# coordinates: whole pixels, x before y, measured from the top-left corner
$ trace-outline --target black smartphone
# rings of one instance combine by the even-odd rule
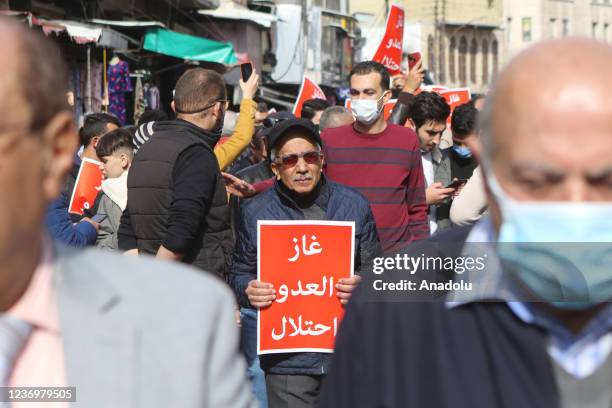
[[[241,73],[242,79],[245,82],[249,79],[253,72],[253,67],[251,62],[247,62],[247,63],[240,64]]]
[[[467,183],[468,179],[456,179],[452,181],[447,185],[443,188],[457,188],[466,183]]]

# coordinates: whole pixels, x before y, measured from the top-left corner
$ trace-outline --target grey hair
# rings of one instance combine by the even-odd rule
[[[329,128],[337,127],[340,125],[337,119],[342,115],[348,114],[351,115],[353,114],[346,108],[342,106],[337,105],[335,106],[331,106],[324,110],[322,114],[320,119],[319,126],[321,132]]]
[[[276,147],[272,147],[270,151],[270,161],[275,161],[278,156],[278,146],[274,146]],[[317,152],[321,152],[321,145],[320,145],[317,143],[313,145],[315,145],[315,148]]]

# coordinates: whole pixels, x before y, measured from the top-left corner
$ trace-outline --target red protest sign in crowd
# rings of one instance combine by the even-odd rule
[[[258,280],[272,283],[277,292],[277,297],[270,307],[259,311],[258,326],[258,354],[311,351],[322,352],[333,352],[336,333],[345,310],[336,294],[335,285],[339,279],[353,276],[354,242],[354,222],[318,221],[258,221]]]

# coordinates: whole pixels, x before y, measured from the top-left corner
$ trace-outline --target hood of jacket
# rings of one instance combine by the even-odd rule
[[[121,176],[116,178],[106,179],[102,182],[102,191],[116,204],[124,211],[127,205],[128,193],[127,183],[128,171],[124,171]]]

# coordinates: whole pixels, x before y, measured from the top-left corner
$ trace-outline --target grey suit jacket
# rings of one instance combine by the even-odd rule
[[[141,257],[137,258],[91,250],[79,251],[62,248],[57,251],[54,267],[54,282],[57,292],[61,333],[63,341],[68,386],[76,386],[77,403],[71,406],[92,408],[99,407],[250,407],[254,404],[246,375],[246,365],[239,351],[239,331],[235,324],[233,295],[228,287],[214,276],[181,265]]]
[[[434,171],[434,182],[441,182],[443,186],[448,185],[452,180],[450,159],[449,154],[449,149],[441,149],[436,146],[432,151],[432,160]],[[436,205],[437,209],[436,214],[436,219],[438,226],[438,232],[451,228],[451,223],[449,217],[451,199],[447,199],[446,201]]]

